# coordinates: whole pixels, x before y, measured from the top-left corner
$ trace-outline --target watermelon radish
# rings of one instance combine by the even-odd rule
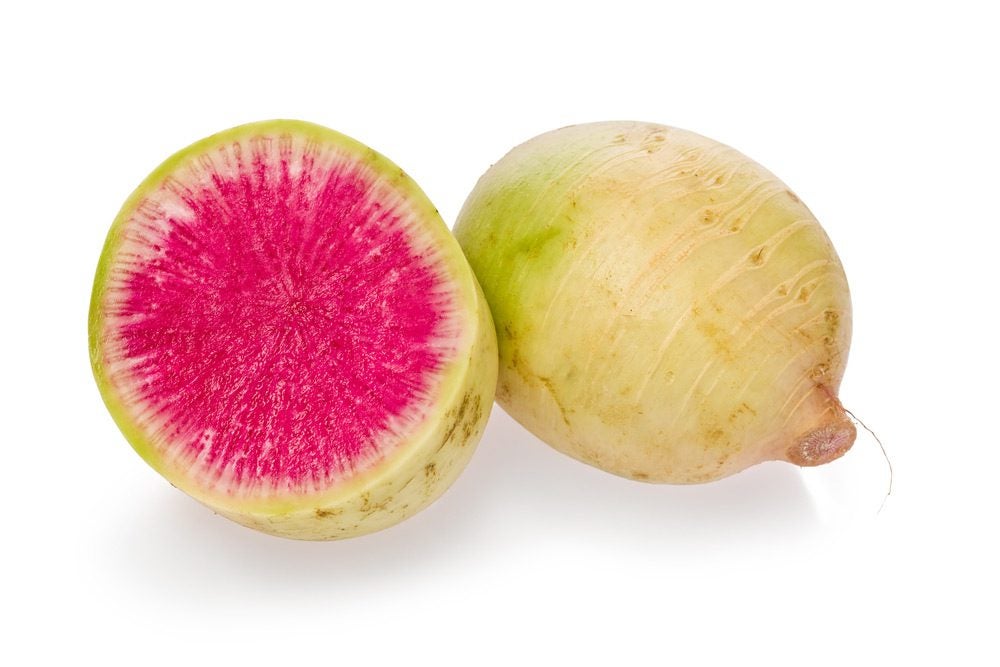
[[[848,452],[857,430],[838,396],[851,341],[851,300],[845,271],[829,237],[807,206],[769,170],[728,146],[686,130],[648,122],[610,121],[575,125],[544,133],[511,150],[481,177],[459,215],[454,231],[481,283],[496,320],[501,361],[497,400],[512,417],[554,448],[605,471],[645,482],[697,483],[720,479],[763,461],[780,460],[803,466],[824,465]]]
[[[89,318],[89,340],[93,373],[110,413],[133,448],[172,484],[229,519],[271,534],[304,539],[332,539],[372,532],[406,519],[440,495],[463,469],[480,437],[492,404],[497,362],[495,334],[488,307],[461,250],[427,197],[399,167],[363,144],[321,126],[278,119],[236,127],[204,139],[170,157],[129,197],[109,231],[96,273]]]

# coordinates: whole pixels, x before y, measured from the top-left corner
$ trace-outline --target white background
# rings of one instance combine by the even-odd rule
[[[4,531],[0,662],[11,665],[97,660],[101,664],[496,664],[911,664],[917,659],[959,664],[996,664],[998,412],[997,311],[998,187],[997,23],[972,3],[633,3],[407,3],[196,3],[175,1],[126,5],[10,3],[0,12],[2,252],[2,499]],[[93,274],[107,228],[125,197],[165,156],[201,137],[244,121],[291,116],[325,124],[366,142],[407,169],[451,223],[479,175],[516,143],[567,123],[637,118],[685,127],[733,145],[779,174],[816,213],[839,250],[853,289],[856,334],[841,397],[884,441],[895,469],[895,488],[880,514],[888,470],[875,441],[865,434],[841,461],[808,472],[774,462],[704,487],[650,486],[615,478],[556,454],[496,410],[472,465],[444,497],[413,520],[378,534],[342,543],[299,543],[260,535],[219,518],[170,487],[134,454],[106,413],[89,372],[85,320]]]

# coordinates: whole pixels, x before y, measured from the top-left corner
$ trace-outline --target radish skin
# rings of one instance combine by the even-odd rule
[[[851,303],[845,274],[831,242],[811,212],[788,187],[767,170],[732,148],[685,130],[642,122],[606,122],[572,126],[544,134],[516,147],[481,178],[460,213],[454,230],[485,292],[497,329],[500,357],[497,402],[520,423],[557,450],[612,473],[650,482],[695,483],[722,478],[765,460],[784,460],[803,466],[824,464],[846,453],[857,432],[837,396],[847,359],[851,332]]]

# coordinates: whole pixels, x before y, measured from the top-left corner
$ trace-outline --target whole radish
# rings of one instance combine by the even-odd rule
[[[175,486],[229,519],[271,534],[302,539],[334,539],[368,533],[405,520],[441,495],[469,461],[492,406],[497,364],[495,336],[487,304],[460,249],[430,201],[405,172],[374,150],[333,130],[302,121],[278,120],[243,125],[208,137],[173,155],[150,175],[127,200],[111,228],[96,273],[89,319],[90,354],[96,381],[112,417],[138,454]]]
[[[857,434],[837,396],[848,355],[851,329],[851,303],[845,274],[831,242],[805,204],[773,174],[732,148],[684,130],[644,122],[603,122],[568,127],[544,134],[516,147],[482,176],[459,215],[455,232],[486,294],[496,326],[501,357],[497,401],[517,420],[554,448],[614,474],[646,481],[690,483],[719,479],[762,461],[778,459],[805,466],[826,463],[846,453]]]

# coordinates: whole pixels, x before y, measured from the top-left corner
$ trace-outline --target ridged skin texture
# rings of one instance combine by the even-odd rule
[[[108,234],[95,277],[89,320],[89,345],[94,376],[111,415],[133,448],[172,484],[220,514],[247,526],[282,537],[317,540],[343,538],[369,533],[400,522],[424,508],[447,489],[467,463],[481,436],[493,402],[497,372],[497,350],[493,322],[482,292],[457,243],[426,196],[400,168],[365,145],[329,129],[300,121],[276,120],[240,126],[206,138],[175,154],[154,171],[127,200]],[[435,372],[435,382],[417,424],[385,438],[380,457],[351,472],[318,462],[316,467],[335,471],[327,483],[305,490],[271,484],[272,491],[258,492],[242,483],[210,480],[195,464],[188,441],[175,437],[140,398],[143,377],[130,377],[121,359],[121,321],[121,272],[136,264],[136,221],[165,188],[176,187],[178,179],[190,179],[195,165],[205,166],[237,146],[249,154],[248,146],[309,144],[378,175],[396,205],[405,206],[409,238],[447,280],[451,310],[447,346],[451,353]],[[278,393],[251,396],[253,404],[280,401]],[[329,406],[309,405],[310,412],[329,410]],[[243,224],[237,215],[231,224]]]
[[[644,481],[691,483],[718,479],[765,460],[781,459],[812,466],[837,458],[850,447],[856,433],[836,395],[846,364],[851,328],[850,298],[843,268],[826,234],[801,200],[770,172],[731,148],[691,132],[650,123],[608,122],[571,126],[536,137],[511,151],[480,179],[461,212],[454,230],[486,294],[496,324],[501,357],[497,401],[518,421],[557,450],[616,474]]]

